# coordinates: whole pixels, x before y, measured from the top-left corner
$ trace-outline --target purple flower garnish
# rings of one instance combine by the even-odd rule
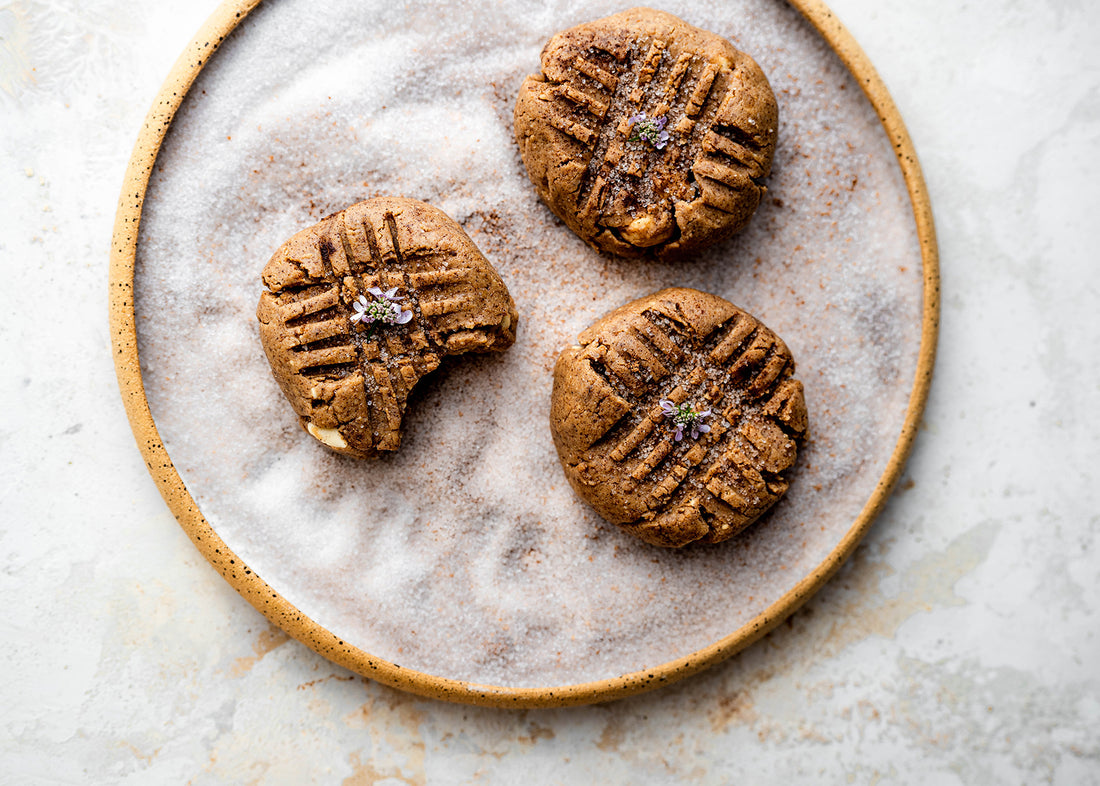
[[[353,322],[357,322],[366,325],[378,322],[386,324],[406,324],[413,318],[413,312],[409,310],[403,310],[400,300],[396,295],[398,291],[396,287],[384,292],[378,287],[371,287],[366,291],[374,297],[369,301],[365,295],[360,295],[352,305],[355,312],[349,319]]]
[[[669,132],[664,128],[668,119],[664,116],[649,119],[643,111],[628,119],[633,128],[633,132],[628,141],[647,141],[659,150],[664,150],[670,137]]]
[[[706,433],[711,430],[710,425],[699,422],[703,419],[710,417],[712,413],[709,409],[697,412],[688,404],[674,404],[670,399],[661,399],[659,403],[665,418],[671,418],[675,427],[674,440],[678,442],[682,440],[685,428],[688,428],[692,439],[698,439],[700,434]]]

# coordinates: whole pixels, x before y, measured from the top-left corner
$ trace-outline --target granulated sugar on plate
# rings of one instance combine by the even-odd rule
[[[152,414],[176,467],[210,524],[247,565],[312,619],[370,654],[437,676],[514,687],[553,686],[601,679],[659,665],[728,636],[787,592],[835,549],[872,493],[900,434],[916,367],[920,334],[922,269],[910,203],[888,140],[856,82],[798,14],[780,2],[671,2],[662,8],[729,38],[761,63],[778,97],[781,121],[778,150],[767,197],[745,233],[690,262],[667,264],[602,258],[586,247],[536,199],[511,133],[512,108],[523,76],[537,70],[540,48],[558,30],[623,9],[612,4],[369,3],[281,0],[260,5],[210,60],[172,126],[149,187],[139,244],[135,279],[140,358]],[[599,316],[646,293],[674,284],[715,292],[758,316],[790,345],[806,390],[811,437],[800,453],[789,493],[765,519],[730,542],[672,552],[649,547],[602,521],[574,496],[560,469],[547,426],[553,365],[556,355]],[[402,449],[392,457],[365,463],[332,455],[301,430],[271,376],[259,342],[255,313],[263,265],[286,237],[365,197],[389,194],[424,199],[456,218],[499,270],[521,312],[518,341],[506,354],[450,359],[412,395]]]

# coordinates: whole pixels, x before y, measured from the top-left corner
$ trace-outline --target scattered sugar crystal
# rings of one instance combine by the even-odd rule
[[[843,537],[873,491],[901,430],[915,368],[921,310],[921,261],[905,187],[875,113],[837,59],[792,9],[774,2],[669,2],[664,9],[727,36],[761,63],[778,97],[782,127],[769,193],[746,232],[691,263],[667,264],[599,258],[536,200],[510,131],[515,94],[549,36],[561,28],[622,10],[615,4],[364,3],[284,1],[259,6],[202,73],[171,130],[150,183],[135,270],[140,353],[152,412],[178,470],[212,526],[247,564],[310,617],[375,656],[444,677],[516,687],[558,685],[612,677],[684,656],[737,630],[819,564]],[[645,545],[603,522],[572,494],[559,467],[547,425],[553,359],[594,319],[629,300],[671,284],[719,293],[759,317],[792,347],[806,391],[811,431],[786,498],[752,530],[722,545],[667,552]],[[522,315],[517,344],[505,354],[450,360],[413,394],[400,453],[374,462],[356,462],[330,454],[300,429],[272,379],[258,339],[254,315],[263,265],[278,245],[295,232],[359,200],[388,193],[430,201],[459,221],[504,277]]]

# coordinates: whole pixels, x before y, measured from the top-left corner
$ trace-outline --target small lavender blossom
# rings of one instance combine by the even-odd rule
[[[668,119],[664,115],[650,120],[644,112],[633,115],[629,120],[634,130],[628,141],[647,141],[659,150],[664,150],[670,137],[669,133],[664,127]]]
[[[699,422],[703,419],[710,417],[712,413],[709,409],[698,412],[694,411],[689,404],[674,404],[670,399],[661,399],[659,403],[665,418],[671,418],[675,427],[674,438],[677,442],[682,440],[685,428],[688,428],[692,439],[698,439],[701,434],[711,431],[710,425]]]
[[[409,310],[403,310],[400,300],[396,295],[397,291],[396,287],[384,292],[378,287],[371,287],[366,291],[374,297],[369,301],[365,295],[360,295],[352,305],[355,312],[349,319],[353,322],[357,322],[366,325],[378,322],[386,324],[406,324],[413,318],[413,312]]]

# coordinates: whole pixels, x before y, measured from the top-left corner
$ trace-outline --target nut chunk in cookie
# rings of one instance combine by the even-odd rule
[[[261,340],[274,376],[304,428],[313,437],[339,453],[361,458],[374,458],[399,448],[407,397],[420,378],[437,368],[444,356],[476,351],[506,351],[515,341],[518,318],[514,302],[500,276],[458,224],[439,209],[411,198],[381,197],[358,203],[293,236],[277,250],[261,274],[267,289],[261,295],[257,312]]]
[[[723,541],[751,524],[785,494],[798,445],[808,426],[802,383],[793,378],[794,362],[785,343],[758,320],[720,297],[689,288],[665,289],[617,309],[580,334],[579,345],[563,350],[555,366],[551,408],[551,432],[566,476],[575,491],[604,518],[649,543],[666,547]]]
[[[757,63],[720,36],[694,27],[667,13],[638,8],[563,31],[551,38],[541,53],[541,73],[524,79],[514,112],[514,129],[524,163],[540,197],[581,239],[598,250],[628,257],[681,257],[735,234],[747,224],[766,190],[762,181],[770,172],[777,137],[778,107],[767,79]]]

